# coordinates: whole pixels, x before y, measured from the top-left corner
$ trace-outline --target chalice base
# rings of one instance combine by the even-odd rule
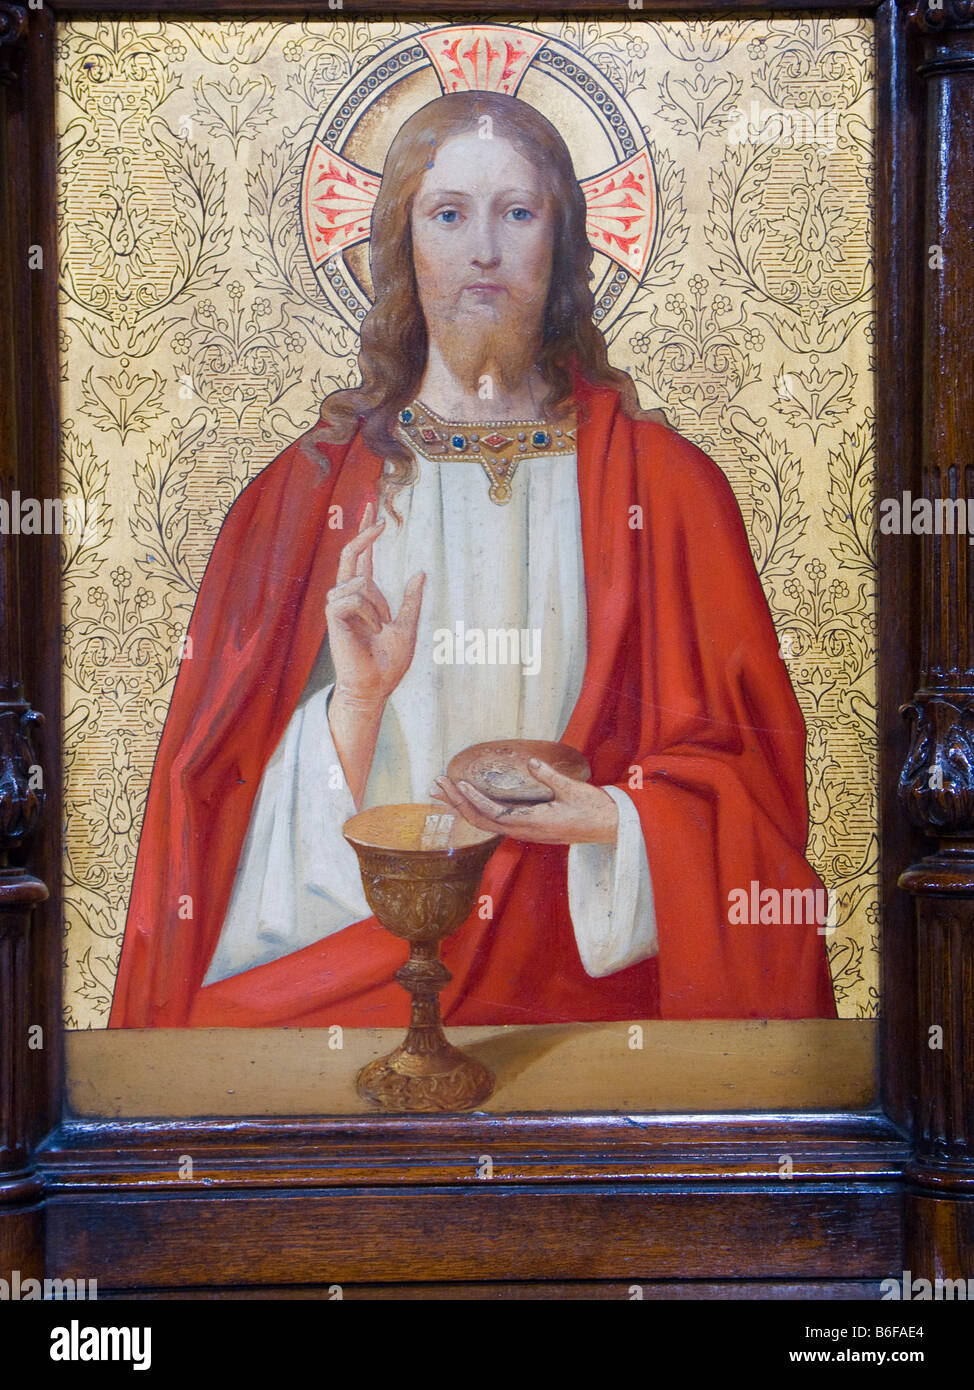
[[[472,1109],[489,1097],[494,1089],[494,1078],[488,1068],[451,1045],[442,1034],[436,1039],[421,1039],[428,1049],[431,1042],[437,1043],[433,1050],[416,1050],[408,1034],[403,1043],[391,1053],[368,1064],[359,1072],[356,1083],[358,1094],[390,1111],[440,1112]]]

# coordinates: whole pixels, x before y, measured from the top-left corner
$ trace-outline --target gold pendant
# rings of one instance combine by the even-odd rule
[[[448,422],[417,400],[399,413],[400,431],[408,443],[425,458],[438,462],[454,459],[464,459],[479,462],[489,481],[489,499],[502,506],[511,500],[515,475],[521,462],[532,457],[574,454],[576,447],[576,426],[574,416],[565,420],[560,427],[537,421]]]

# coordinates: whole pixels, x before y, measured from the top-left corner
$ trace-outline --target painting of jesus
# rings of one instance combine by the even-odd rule
[[[717,463],[639,404],[633,380],[611,364],[594,312],[585,200],[564,138],[531,103],[501,92],[463,91],[432,99],[402,124],[386,155],[369,228],[373,305],[361,325],[358,384],[330,393],[317,423],[257,474],[229,509],[203,578],[151,780],[112,1009],[110,1027],[402,1027],[410,1004],[394,977],[406,950],[371,917],[343,824],[361,808],[432,799],[476,828],[505,836],[485,869],[477,906],[442,948],[451,979],[440,998],[447,1025],[549,1024],[610,1020],[835,1017],[822,912],[763,912],[769,900],[819,905],[824,887],[806,858],[805,729],[733,491]],[[492,738],[565,741],[588,759],[591,781],[574,781],[536,760],[531,771],[551,799],[513,812],[445,770],[460,750]]]

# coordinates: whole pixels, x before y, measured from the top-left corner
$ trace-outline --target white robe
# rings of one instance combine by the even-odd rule
[[[422,569],[426,577],[413,662],[386,705],[362,807],[429,800],[430,787],[454,754],[474,743],[500,738],[561,739],[582,686],[587,651],[586,604],[575,454],[525,459],[515,474],[512,500],[502,507],[488,500],[488,480],[480,466],[467,458],[434,463],[417,456],[418,479],[395,498],[402,526],[389,519],[373,550],[374,579],[396,614],[410,575]],[[222,931],[204,983],[209,984],[303,948],[369,916],[355,853],[341,835],[342,825],[356,811],[329,728],[327,706],[335,678],[326,640],[300,701],[264,772],[245,838]],[[576,844],[568,854],[568,895],[573,930],[583,968],[593,977],[606,976],[658,952],[649,864],[637,811],[626,793],[607,787],[620,812],[616,844]],[[455,645],[456,625],[463,624],[463,654],[478,655],[471,629],[526,632],[515,664],[507,642],[494,648],[495,664],[445,663],[442,659]]]

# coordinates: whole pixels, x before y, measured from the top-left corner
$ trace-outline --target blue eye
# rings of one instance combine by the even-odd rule
[[[436,214],[434,220],[442,220],[444,225],[452,225],[459,217],[459,213],[453,209],[446,209]]]
[[[516,220],[523,221],[533,218],[533,213],[529,210],[523,207],[518,207],[511,210],[510,216]]]

